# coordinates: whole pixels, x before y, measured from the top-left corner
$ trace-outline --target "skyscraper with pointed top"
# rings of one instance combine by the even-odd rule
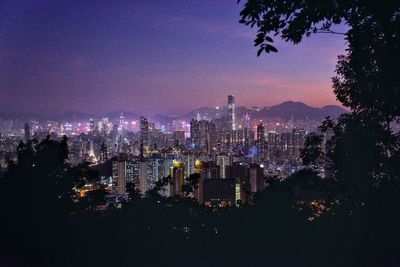
[[[236,129],[235,112],[235,96],[233,95],[228,95],[228,107],[227,107],[229,130],[234,130]]]

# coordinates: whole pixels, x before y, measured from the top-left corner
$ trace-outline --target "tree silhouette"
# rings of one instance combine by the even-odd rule
[[[258,54],[278,51],[270,44],[273,42],[272,35],[279,36],[284,40],[296,44],[300,43],[304,37],[319,33],[329,33],[336,34],[334,25],[345,24],[349,29],[342,33],[345,37],[348,45],[347,54],[339,57],[336,69],[336,75],[333,79],[333,86],[337,99],[352,110],[351,114],[342,115],[336,125],[331,121],[324,124],[323,128],[334,131],[334,137],[329,141],[330,147],[328,157],[333,160],[335,178],[342,181],[348,180],[347,184],[351,187],[359,186],[355,191],[363,190],[398,177],[395,161],[399,165],[400,135],[393,132],[391,125],[400,119],[400,79],[397,73],[397,65],[400,60],[399,38],[400,22],[400,2],[394,0],[384,4],[374,1],[277,1],[247,0],[241,13],[240,22],[258,29],[254,45],[259,47]],[[306,145],[302,158],[306,164],[315,161],[319,152],[317,137],[311,136]]]
[[[182,187],[182,191],[186,194],[184,195],[189,195],[189,194],[194,192],[194,191],[198,186],[199,181],[200,177],[201,176],[197,173],[193,173],[195,174],[190,174],[189,177],[186,178],[185,181],[184,185]]]
[[[300,157],[304,165],[317,165],[321,162],[323,158],[322,145],[323,138],[322,135],[316,133],[312,133],[308,135],[307,136],[304,143],[304,147],[305,148],[301,149],[301,153]]]
[[[241,13],[240,22],[258,29],[255,45],[259,47],[258,56],[263,52],[274,52],[278,50],[272,44],[273,40],[271,36],[280,36],[283,40],[297,44],[301,42],[304,37],[319,33],[330,33],[335,34],[334,25],[344,24],[348,27],[347,31],[342,33],[345,37],[348,45],[347,54],[339,57],[336,71],[336,75],[333,79],[333,86],[337,99],[356,113],[365,112],[372,114],[377,117],[389,128],[391,122],[398,120],[400,115],[400,79],[397,73],[397,66],[400,59],[399,39],[400,19],[400,3],[396,1],[390,1],[384,4],[372,0],[362,1],[341,1],[337,0],[323,1],[277,1],[247,0]]]

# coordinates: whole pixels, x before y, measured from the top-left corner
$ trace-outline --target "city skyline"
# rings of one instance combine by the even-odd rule
[[[188,266],[198,267],[213,266],[400,266],[400,215],[400,78],[398,72],[400,33],[400,1],[214,0],[0,0],[0,237],[0,266]]]
[[[84,117],[84,118],[95,117],[100,118],[106,116],[111,116],[117,118],[122,114],[139,118],[141,116],[147,116],[151,117],[156,116],[163,116],[171,118],[181,118],[190,116],[194,118],[196,116],[191,113],[198,111],[202,112],[205,110],[218,109],[227,111],[228,107],[227,103],[222,103],[222,102],[215,106],[197,106],[189,107],[189,110],[184,111],[181,113],[171,113],[160,111],[159,113],[151,112],[144,113],[139,110],[129,110],[117,109],[108,111],[104,111],[96,113],[89,110],[78,111],[76,110],[68,110],[64,112],[56,113],[48,113],[44,114],[25,112],[16,112],[0,111],[0,115],[5,119],[16,119],[21,118],[28,119],[57,119],[61,118],[74,117],[78,116],[79,118]],[[337,112],[344,113],[350,111],[338,103],[325,105],[320,107],[310,105],[304,102],[299,101],[287,100],[273,105],[265,106],[259,106],[251,105],[247,106],[241,105],[236,105],[236,108],[253,110],[256,108],[259,112],[267,109],[288,105],[294,108],[290,113],[294,113],[298,112],[303,108],[315,110],[323,110],[327,108],[333,108],[333,112]]]
[[[331,35],[318,35],[306,40],[296,47],[276,39],[279,53],[256,58],[257,49],[252,45],[253,32],[238,23],[241,6],[232,1],[217,2],[175,1],[166,6],[160,1],[150,4],[144,2],[124,3],[109,5],[104,1],[94,5],[67,1],[54,4],[44,2],[40,4],[21,1],[17,4],[3,1],[4,13],[0,30],[0,66],[2,70],[0,77],[1,112],[25,112],[39,114],[61,114],[71,111],[99,114],[120,110],[140,112],[146,114],[164,113],[170,115],[182,114],[189,111],[194,107],[218,106],[224,103],[225,95],[232,94],[238,98],[237,106],[271,106],[288,100],[304,102],[311,106],[319,107],[337,103],[330,87],[330,78],[333,74],[337,55],[344,53],[345,47],[343,36]]]

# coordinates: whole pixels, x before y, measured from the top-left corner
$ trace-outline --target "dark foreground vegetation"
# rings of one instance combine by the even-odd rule
[[[130,201],[124,203],[122,208],[96,211],[95,206],[104,203],[104,195],[101,188],[88,194],[85,198],[77,198],[72,188],[82,182],[82,178],[95,177],[85,166],[69,167],[66,163],[67,151],[65,141],[44,140],[32,148],[31,144],[20,144],[17,163],[10,163],[9,170],[1,180],[1,266],[294,266],[398,266],[400,262],[398,251],[400,247],[400,218],[399,214],[400,194],[397,182],[388,186],[373,186],[353,192],[346,184],[337,181],[318,178],[311,168],[297,173],[282,182],[272,178],[267,179],[268,186],[265,192],[256,195],[255,203],[238,208],[213,209],[200,206],[191,199],[164,198],[153,192],[143,199],[134,192],[130,192]]]
[[[272,178],[267,179],[267,190],[255,196],[254,204],[237,208],[214,210],[199,206],[189,199],[165,199],[152,192],[144,199],[131,192],[131,199],[119,209],[112,209],[101,212],[93,210],[95,206],[105,201],[101,189],[88,194],[84,199],[75,199],[73,188],[86,179],[92,179],[96,176],[84,166],[69,167],[66,160],[68,153],[66,143],[45,140],[39,144],[21,144],[18,150],[18,161],[9,163],[8,172],[0,179],[1,245],[1,266],[400,266],[400,139],[399,133],[393,130],[400,117],[400,76],[397,71],[400,60],[399,40],[400,18],[400,1],[367,1],[341,0],[319,1],[272,1],[248,0],[241,14],[243,23],[258,28],[255,44],[263,52],[276,52],[272,37],[276,34],[289,42],[298,43],[306,36],[319,33],[344,34],[348,45],[348,52],[339,58],[333,85],[338,100],[353,111],[334,121],[328,119],[321,125],[321,132],[311,136],[307,141],[302,161],[310,167],[280,182]],[[323,160],[333,175],[328,179],[322,179],[313,172],[313,166]],[[335,32],[333,26],[340,23],[345,24],[350,28],[346,33]],[[330,136],[323,154],[321,133]]]

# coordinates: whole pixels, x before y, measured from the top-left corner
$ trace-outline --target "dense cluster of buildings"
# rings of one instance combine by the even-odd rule
[[[194,191],[190,194],[201,203],[208,205],[235,205],[246,200],[249,195],[264,190],[264,176],[276,175],[283,178],[303,167],[299,158],[307,132],[302,129],[291,127],[278,131],[267,123],[259,120],[253,120],[247,115],[242,118],[237,116],[235,97],[229,94],[227,106],[219,109],[211,119],[199,114],[188,123],[181,121],[173,121],[167,128],[142,116],[139,120],[127,121],[122,113],[117,120],[112,121],[105,117],[97,119],[92,117],[85,123],[65,123],[47,122],[47,131],[43,131],[37,123],[24,123],[22,134],[9,135],[0,138],[1,163],[4,167],[6,157],[13,158],[18,142],[35,138],[39,140],[49,134],[55,139],[67,135],[70,154],[69,158],[72,165],[87,160],[95,170],[99,171],[101,182],[106,185],[110,193],[116,196],[124,196],[127,192],[127,185],[132,183],[141,194],[145,194],[154,187],[156,183],[169,176],[171,181],[161,192],[168,196],[178,195],[185,196],[182,188],[190,175],[196,174],[200,177]]]

